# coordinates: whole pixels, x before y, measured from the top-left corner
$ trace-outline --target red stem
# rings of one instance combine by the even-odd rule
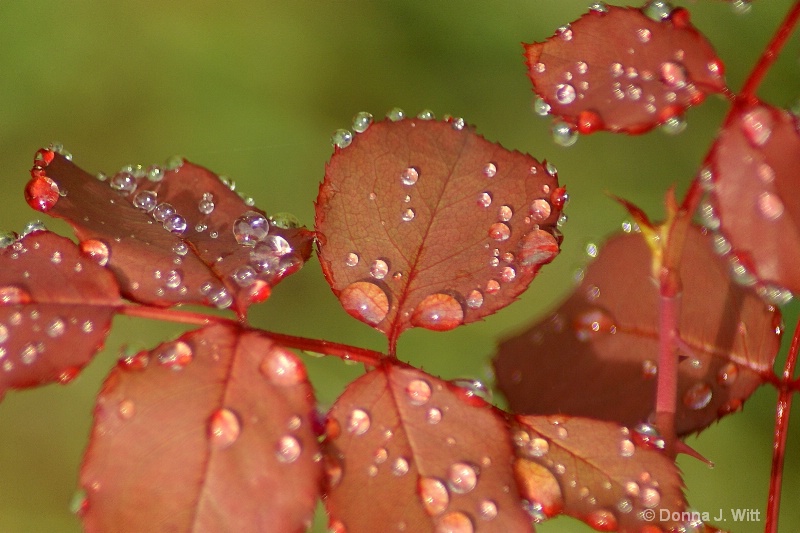
[[[776,416],[771,473],[766,520],[765,533],[777,533],[780,507],[781,491],[789,418],[794,391],[792,386],[797,382],[792,382],[800,347],[800,321],[796,326],[786,363],[784,367],[776,410]]]
[[[386,356],[376,351],[327,341],[281,334],[263,330],[258,330],[264,335],[280,343],[284,346],[306,351],[310,351],[338,357],[344,360],[356,361],[373,366],[377,366],[381,358]],[[231,319],[212,315],[146,306],[132,305],[119,307],[118,312],[130,316],[202,326],[225,323],[239,325],[238,321]]]
[[[749,99],[755,97],[755,93],[769,69],[777,58],[779,54],[800,18],[800,0],[798,0],[789,11],[772,38],[745,82],[740,95],[742,98]]]
[[[659,353],[656,398],[656,425],[665,441],[667,454],[672,455],[676,438],[674,420],[676,411],[678,375],[678,358],[675,350],[679,312],[680,298],[674,295],[668,296],[662,292],[659,301]]]

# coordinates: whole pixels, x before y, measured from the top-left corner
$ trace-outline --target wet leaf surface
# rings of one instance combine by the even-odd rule
[[[716,228],[718,220],[720,232],[729,240],[731,248],[730,259],[744,270],[738,274],[744,282],[762,285],[761,289],[778,303],[784,303],[790,295],[781,289],[800,292],[800,271],[796,268],[800,260],[800,193],[798,189],[797,170],[800,166],[800,136],[798,132],[798,118],[785,111],[760,103],[738,107],[719,135],[710,157],[713,212],[707,212],[708,223]]]
[[[545,42],[526,45],[526,60],[535,91],[550,107],[550,112],[565,121],[575,130],[585,133],[601,130],[631,133],[642,133],[675,117],[680,117],[687,107],[700,103],[708,93],[719,92],[725,88],[723,66],[710,44],[689,22],[688,11],[681,9],[660,12],[651,8],[638,9],[608,6],[605,10],[592,10],[573,23],[562,27]]]
[[[500,532],[531,531],[530,519],[521,506],[511,467],[512,451],[506,422],[484,401],[462,389],[415,369],[386,365],[365,375],[350,385],[330,410],[325,448],[328,485],[325,502],[333,525],[351,533],[374,532],[377,523],[387,530],[400,528],[405,531]]]
[[[37,230],[11,243],[0,251],[0,399],[8,388],[25,388],[53,382],[67,383],[73,379],[103,345],[116,309],[123,304],[116,281],[111,273],[83,255],[72,241],[45,230]]]
[[[320,256],[325,276],[347,312],[388,335],[391,345],[402,332],[412,326],[444,331],[480,319],[511,303],[529,284],[541,266],[556,257],[561,239],[556,224],[567,195],[558,185],[554,166],[544,166],[531,157],[507,150],[480,137],[457,120],[447,122],[407,118],[398,122],[384,121],[373,124],[363,133],[355,135],[351,145],[336,151],[330,160],[317,202],[316,228],[320,235]]]
[[[670,518],[685,510],[686,503],[682,492],[683,485],[677,466],[662,452],[635,444],[636,436],[627,428],[608,422],[563,416],[519,416],[512,430],[516,456],[515,471],[522,494],[543,517],[565,514],[578,518],[600,531],[650,531],[647,527],[676,528],[680,525]]]
[[[647,420],[654,407],[658,342],[658,287],[651,277],[651,255],[641,235],[616,235],[603,246],[597,259],[587,269],[582,283],[560,307],[526,331],[501,343],[494,361],[498,383],[514,412],[528,414],[567,414],[615,421],[630,427]],[[711,237],[693,226],[687,237],[680,271],[683,288],[680,310],[679,332],[683,345],[677,349],[680,356],[676,430],[681,435],[699,431],[725,414],[737,411],[771,369],[780,343],[780,312],[760,299],[754,291],[735,285],[729,280],[727,263],[712,253]]]
[[[91,439],[81,472],[81,486],[87,497],[82,514],[85,529],[90,532],[193,531],[304,531],[312,519],[321,476],[316,435],[312,429],[314,396],[299,358],[258,333],[225,325],[217,325],[185,334],[179,339],[122,360],[106,381],[97,402]]]
[[[268,222],[263,212],[251,207],[214,173],[178,158],[171,167],[129,168],[99,180],[60,155],[44,148],[37,154],[31,180],[26,188],[26,197],[31,207],[68,221],[74,228],[79,239],[115,273],[126,297],[138,302],[161,306],[188,303],[235,309],[242,316],[250,304],[267,298],[271,286],[300,268],[311,252],[311,233],[302,228],[279,228]]]

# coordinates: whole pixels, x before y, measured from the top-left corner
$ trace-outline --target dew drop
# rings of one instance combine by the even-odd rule
[[[367,112],[361,112],[357,113],[353,118],[352,125],[352,130],[358,133],[362,133],[366,131],[373,122],[373,115]]]
[[[156,350],[156,357],[160,364],[173,370],[180,370],[187,366],[193,359],[193,352],[190,346],[185,341],[177,341],[165,345]]]
[[[452,296],[441,293],[435,293],[424,298],[416,307],[410,319],[411,325],[437,331],[445,331],[453,329],[463,323],[464,317],[464,311],[460,303]]]
[[[370,275],[374,278],[379,280],[384,279],[388,272],[389,268],[387,264],[384,260],[378,259],[371,264],[370,269]]]
[[[88,257],[101,266],[105,266],[108,262],[110,255],[108,246],[102,241],[91,239],[83,241],[82,240],[79,246],[81,252],[84,256]]]
[[[648,487],[641,490],[640,500],[643,507],[650,509],[657,507],[661,501],[661,495],[658,489],[652,487]]]
[[[440,409],[436,408],[430,408],[426,414],[426,421],[430,424],[434,425],[439,423],[442,419],[442,413]]]
[[[393,462],[392,467],[392,473],[396,476],[402,476],[408,473],[409,469],[409,465],[408,460],[402,457],[399,457]]]
[[[215,411],[211,416],[209,422],[209,436],[212,447],[219,449],[224,449],[234,444],[239,437],[241,432],[241,427],[240,422],[236,414],[232,411],[226,408],[222,408]]]
[[[233,233],[236,240],[240,245],[254,246],[256,242],[263,240],[267,236],[269,229],[269,224],[266,218],[260,213],[253,211],[248,211],[236,219],[233,224]]]
[[[490,193],[486,192],[481,192],[477,198],[477,202],[478,206],[486,208],[490,206],[492,202],[492,197]]]
[[[52,338],[57,338],[63,335],[66,329],[66,324],[64,320],[60,318],[54,318],[48,326],[46,331],[48,336]],[[0,343],[2,343],[4,339],[3,340],[2,330],[0,330]]]
[[[429,109],[424,109],[417,114],[417,118],[423,120],[434,120],[435,116],[433,112]]]
[[[180,256],[184,256],[188,253],[189,249],[187,244],[182,241],[177,243],[173,246],[172,251],[176,254]]]
[[[686,391],[683,396],[683,402],[686,407],[695,410],[699,410],[708,406],[712,398],[712,391],[709,385],[703,382],[700,382],[695,384]]]
[[[502,242],[508,240],[511,234],[510,228],[505,223],[499,222],[491,225],[488,233],[491,238],[497,241]]]
[[[616,327],[613,318],[605,311],[598,308],[594,308],[583,312],[576,316],[573,322],[572,326],[578,339],[583,342],[590,340],[594,334],[612,334],[616,332]]]
[[[679,89],[685,87],[687,77],[685,69],[682,65],[674,62],[666,62],[661,64],[660,69],[660,78],[662,82],[672,89]]]
[[[259,368],[261,373],[273,383],[280,386],[291,386],[296,385],[305,381],[307,377],[306,369],[301,360],[293,353],[280,347],[274,347],[264,358],[261,363]]]
[[[551,107],[544,99],[537,97],[534,101],[533,105],[533,109],[536,114],[542,116],[546,116],[551,112]]]
[[[745,114],[742,118],[741,127],[743,132],[750,143],[756,147],[763,146],[768,140],[772,133],[773,119],[768,109],[762,107],[758,107]]]
[[[620,456],[625,457],[631,457],[634,453],[635,449],[635,445],[632,441],[627,439],[623,439],[620,443],[620,449],[619,447]]]
[[[46,212],[53,208],[60,197],[60,193],[58,185],[52,180],[45,176],[38,176],[31,179],[26,186],[25,191],[25,199],[30,207],[41,212]]]
[[[426,381],[421,379],[415,379],[410,381],[406,388],[406,393],[409,398],[410,403],[415,406],[420,406],[425,404],[431,399],[432,391],[430,384]]]
[[[647,359],[642,362],[642,375],[643,379],[648,380],[654,379],[656,377],[658,369],[657,365],[654,361]]]
[[[351,144],[353,140],[353,134],[349,130],[343,129],[337,129],[331,136],[330,140],[331,144],[334,148],[343,149],[347,148]]]
[[[396,107],[387,112],[386,116],[389,120],[393,122],[397,122],[402,120],[406,117],[405,112],[400,108]]]
[[[492,279],[487,282],[485,289],[486,294],[496,294],[500,289],[500,285],[498,281]]]
[[[402,220],[406,222],[413,220],[415,216],[415,211],[411,208],[406,208],[402,213]]]
[[[408,167],[402,172],[400,176],[401,182],[405,185],[409,186],[413,185],[418,181],[420,173],[418,169],[414,167]]]
[[[781,217],[784,212],[784,205],[780,198],[776,194],[768,192],[763,192],[758,196],[757,203],[758,211],[766,220],[773,221]]]
[[[254,268],[248,265],[240,266],[236,271],[233,272],[232,277],[234,281],[238,286],[243,287],[247,287],[252,285],[256,280],[257,274]]]
[[[457,462],[449,466],[447,480],[449,488],[454,492],[461,494],[467,493],[473,490],[477,483],[478,475],[474,467],[464,462]]]
[[[559,27],[556,31],[556,35],[560,37],[563,41],[571,41],[573,37],[573,33],[571,28],[569,24]]]
[[[349,414],[347,425],[347,431],[355,435],[362,435],[368,431],[371,424],[371,420],[369,414],[365,411],[361,409],[355,409]]]
[[[212,213],[215,209],[215,205],[213,199],[213,195],[210,193],[204,193],[201,199],[198,204],[198,211],[203,214],[208,215]]]
[[[468,516],[462,512],[458,511],[452,511],[442,516],[436,525],[435,533],[474,533],[474,528],[472,522]]]
[[[601,509],[590,512],[585,520],[587,524],[596,530],[604,532],[616,531],[618,528],[618,522],[615,516],[612,512]]]
[[[165,202],[157,205],[152,211],[151,213],[154,219],[159,222],[165,222],[169,217],[174,216],[176,212],[174,207],[170,204]]]
[[[529,211],[532,222],[536,223],[540,223],[546,220],[551,215],[551,207],[548,201],[545,199],[540,198],[533,201],[531,204]]]
[[[436,478],[421,476],[418,482],[418,492],[424,508],[427,513],[431,516],[436,516],[442,513],[448,508],[450,498],[448,491],[443,482]]]
[[[534,267],[548,263],[553,260],[559,252],[559,248],[558,243],[553,235],[546,231],[539,229],[533,229],[522,237],[518,245],[519,249],[518,257],[522,266],[532,266]]]
[[[497,168],[495,164],[491,162],[489,162],[484,166],[483,170],[483,174],[488,178],[492,178],[496,175],[497,171]]]
[[[499,218],[503,221],[508,221],[512,218],[513,214],[513,210],[508,206],[504,205],[500,207],[499,212]]]
[[[352,252],[351,252],[349,253],[348,253],[345,259],[345,264],[350,267],[352,267],[356,266],[359,262],[359,257],[356,253]]]
[[[348,285],[339,295],[339,300],[343,307],[350,315],[371,325],[376,325],[384,320],[389,310],[389,302],[387,294],[378,286],[373,283],[364,281],[360,281]]]
[[[109,186],[115,190],[127,194],[133,193],[137,186],[137,181],[134,175],[126,171],[117,173],[109,179]]]
[[[652,36],[652,32],[648,29],[643,28],[636,30],[636,34],[637,38],[641,43],[645,44],[651,41]]]
[[[482,500],[478,505],[478,513],[481,518],[488,521],[493,519],[497,517],[498,511],[496,503],[490,500]]]
[[[675,115],[666,119],[660,126],[660,130],[667,134],[672,135],[676,135],[683,132],[687,128],[687,123],[683,116],[679,115]]]
[[[578,132],[571,126],[565,122],[561,121],[558,121],[553,123],[551,130],[553,140],[557,144],[564,147],[569,147],[574,145],[578,139]]]
[[[484,299],[483,295],[480,291],[476,289],[471,291],[468,295],[466,301],[467,306],[473,309],[479,309],[483,304]]]
[[[720,385],[729,386],[733,385],[737,378],[739,373],[738,366],[732,362],[728,362],[718,371],[717,376],[717,381]]]
[[[556,100],[561,104],[566,105],[571,104],[575,100],[576,96],[576,92],[573,86],[569,84],[560,84],[556,86],[555,95]]]
[[[330,455],[325,455],[323,459],[324,463],[324,468],[329,488],[334,488],[340,484],[343,476],[343,469],[341,464],[338,459]]]
[[[593,2],[589,7],[589,9],[592,13],[601,15],[608,12],[608,5],[604,2]]]
[[[132,202],[135,207],[149,213],[154,210],[158,203],[157,198],[157,192],[146,190],[140,190],[134,197]]]
[[[279,461],[283,463],[294,463],[300,456],[302,449],[300,442],[294,437],[290,435],[285,435],[279,439],[276,448],[276,456]]]
[[[549,442],[543,438],[537,437],[525,442],[523,452],[529,457],[544,457],[549,451]]]
[[[0,305],[4,306],[7,305],[22,305],[30,303],[32,299],[29,293],[25,290],[19,287],[13,286],[0,287]],[[12,324],[16,325],[12,319]]]
[[[668,18],[673,9],[670,3],[664,0],[650,0],[643,9],[645,15],[652,20],[659,22]]]

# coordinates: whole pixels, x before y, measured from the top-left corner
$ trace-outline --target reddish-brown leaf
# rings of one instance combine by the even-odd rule
[[[658,286],[651,276],[651,254],[641,235],[618,235],[607,242],[595,262],[588,266],[582,284],[554,313],[534,325],[531,329],[502,343],[495,364],[498,383],[515,412],[529,414],[566,414],[616,421],[629,427],[648,419],[654,405],[657,366],[659,301]],[[682,435],[703,429],[719,417],[737,410],[770,371],[780,343],[780,312],[763,302],[754,291],[734,285],[729,279],[726,263],[711,251],[711,237],[693,226],[687,235],[680,272],[683,289],[680,308],[679,333],[683,346],[678,349],[680,356],[676,429]]]
[[[550,107],[550,112],[562,119],[582,133],[604,130],[616,132],[641,133],[682,114],[689,106],[700,103],[707,93],[724,91],[725,87],[722,63],[708,42],[690,23],[686,9],[677,9],[670,14],[650,8],[639,9],[610,6],[604,9],[591,11],[570,25],[559,28],[555,35],[543,43],[525,45],[527,63],[535,91]]]
[[[778,303],[784,303],[791,295],[782,288],[795,292],[800,291],[800,216],[800,192],[797,175],[800,164],[800,136],[798,132],[798,119],[787,112],[760,103],[736,108],[718,138],[710,156],[711,176],[706,175],[712,188],[713,211],[706,211],[706,219],[713,229],[719,229],[731,244],[727,246],[720,235],[720,243],[728,250],[731,246],[730,258],[738,272],[738,279],[747,284],[756,284],[756,277],[764,293]]]
[[[83,245],[116,274],[125,296],[138,302],[162,306],[184,303],[208,305],[224,308],[231,306],[242,316],[250,304],[268,298],[270,287],[300,268],[311,252],[311,233],[302,228],[279,228],[267,221],[263,212],[249,206],[212,172],[182,160],[167,168],[155,166],[145,170],[137,168],[124,170],[102,181],[90,175],[59,154],[45,149],[38,151],[26,193],[29,204],[36,209],[66,220],[73,226]],[[250,219],[242,219],[249,212]]]
[[[56,381],[68,383],[103,345],[115,310],[123,304],[116,281],[111,273],[81,254],[77,246],[70,240],[44,230],[36,230],[19,239],[0,250],[0,399],[7,389],[29,387]]]
[[[482,318],[511,303],[527,287],[541,266],[551,261],[559,251],[560,233],[555,227],[567,195],[558,185],[554,166],[544,166],[531,157],[488,142],[460,121],[444,122],[408,118],[397,122],[383,121],[356,135],[349,147],[337,151],[330,160],[317,202],[316,228],[320,237],[320,256],[325,276],[349,314],[386,333],[392,345],[403,330],[415,326],[444,331]]]
[[[561,416],[519,416],[512,432],[517,458],[514,469],[521,492],[535,510],[547,517],[562,513],[578,518],[600,531],[653,531],[657,527],[664,529],[679,526],[672,518],[686,509],[678,467],[661,452],[634,444],[635,438],[628,429],[609,422]]]
[[[281,532],[304,531],[311,522],[321,480],[317,438],[311,427],[315,399],[300,358],[258,333],[226,325],[217,325],[185,334],[181,338],[125,360],[108,376],[97,402],[91,439],[81,471],[81,484],[87,498],[82,507],[83,524],[88,532],[196,531]]]
[[[353,533],[400,529],[405,531],[504,532],[531,531],[530,519],[521,506],[512,471],[513,454],[506,421],[480,398],[416,369],[386,365],[354,381],[336,402],[329,415],[326,446],[327,496],[325,500],[334,530]]]

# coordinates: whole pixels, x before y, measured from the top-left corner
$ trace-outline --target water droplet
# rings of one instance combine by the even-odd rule
[[[500,289],[500,285],[498,281],[494,280],[489,280],[486,285],[485,289],[485,293],[488,294],[493,294],[497,293]]]
[[[576,92],[573,86],[569,84],[560,84],[556,86],[555,95],[556,100],[561,104],[566,105],[571,104],[575,100],[576,96]]]
[[[407,222],[413,220],[415,216],[415,211],[411,208],[406,208],[402,213],[402,220]]]
[[[467,297],[466,302],[467,306],[473,309],[477,309],[481,307],[484,301],[483,294],[478,290],[472,290]]]
[[[43,212],[47,212],[54,207],[60,196],[59,186],[52,180],[45,176],[38,176],[31,179],[26,186],[25,191],[25,198],[29,206],[36,210]]]
[[[153,211],[157,205],[157,192],[146,190],[141,190],[133,197],[133,205],[137,208],[149,212]]]
[[[403,120],[406,116],[404,111],[400,108],[396,107],[387,112],[386,116],[390,121],[395,122]]]
[[[13,286],[0,287],[0,305],[23,305],[31,302],[31,296],[27,291],[19,287]]]
[[[176,212],[174,207],[170,204],[165,202],[157,205],[151,212],[153,218],[157,221],[162,223],[166,221],[169,217],[174,216]]]
[[[138,184],[136,178],[129,172],[123,171],[117,173],[109,179],[109,186],[115,190],[127,194],[132,193],[136,188]]]
[[[156,357],[159,363],[173,370],[180,370],[189,364],[193,359],[193,352],[190,346],[185,341],[177,341],[164,345],[155,351]]]
[[[378,286],[373,283],[364,281],[360,281],[348,285],[339,295],[339,300],[343,307],[350,315],[371,325],[376,325],[384,320],[389,310],[389,302],[387,294]]]
[[[620,456],[625,457],[631,457],[634,453],[635,449],[635,445],[632,441],[627,439],[623,439],[620,443]]]
[[[491,225],[488,233],[491,238],[497,241],[502,242],[508,240],[511,234],[510,228],[505,223],[499,222]]]
[[[355,409],[349,414],[347,425],[347,431],[355,435],[362,435],[369,430],[371,423],[370,417],[368,413],[361,409]]]
[[[269,224],[266,218],[260,213],[253,211],[248,211],[236,219],[233,225],[233,233],[236,240],[240,245],[254,246],[256,242],[263,240],[267,236],[269,229]]]
[[[449,494],[443,482],[436,478],[421,476],[418,482],[418,491],[425,511],[431,516],[436,516],[444,512],[447,508],[449,504]]]
[[[656,488],[652,487],[648,487],[641,490],[640,501],[643,507],[650,509],[657,507],[661,501],[661,494]]]
[[[644,44],[649,43],[652,37],[652,33],[649,29],[645,28],[637,29],[636,33],[637,39]]]
[[[524,447],[523,452],[529,457],[544,457],[549,451],[549,443],[545,438],[536,437],[524,443]]]
[[[646,380],[650,380],[656,378],[658,368],[656,363],[653,361],[648,359],[642,362],[642,377]]]
[[[546,220],[551,215],[551,207],[548,201],[545,199],[540,198],[535,200],[532,202],[529,210],[531,221],[538,224]]]
[[[214,210],[215,206],[213,199],[213,195],[210,193],[204,193],[201,199],[198,204],[198,211],[203,214],[207,215],[211,214]]]
[[[733,385],[736,380],[738,376],[739,370],[737,365],[732,362],[728,362],[718,371],[717,376],[717,381],[720,385],[729,386]]]
[[[177,243],[173,246],[172,251],[176,254],[180,256],[184,256],[188,253],[189,249],[187,244],[182,241]]]
[[[495,176],[497,172],[497,168],[495,164],[491,162],[490,162],[485,165],[483,169],[483,173],[486,177],[491,178]]]
[[[590,512],[585,520],[587,524],[596,530],[604,532],[616,531],[618,528],[618,522],[615,516],[612,512],[601,509]]]
[[[300,359],[293,353],[281,347],[274,347],[264,358],[260,365],[260,372],[273,383],[280,386],[292,386],[305,382],[307,375],[305,367]]]
[[[406,393],[408,396],[412,405],[419,406],[423,405],[429,401],[432,393],[431,385],[427,381],[420,379],[414,379],[406,386]]]
[[[661,63],[660,70],[660,78],[662,82],[672,89],[679,89],[685,87],[687,77],[685,69],[681,64],[670,62]]]
[[[616,332],[616,327],[613,318],[604,310],[597,308],[593,308],[579,314],[574,320],[572,325],[578,339],[585,342],[591,339],[593,334],[612,334]]]
[[[684,131],[687,127],[687,123],[683,116],[679,115],[675,115],[666,119],[660,126],[661,130],[665,133],[671,135],[675,135],[680,133]]]
[[[434,120],[435,116],[433,112],[429,109],[424,109],[417,114],[417,118],[423,120]]]
[[[247,287],[253,284],[256,280],[257,274],[254,268],[248,265],[239,267],[236,271],[233,272],[232,277],[234,281],[238,286],[243,287]]]
[[[534,101],[533,105],[533,109],[536,114],[542,116],[546,116],[551,112],[551,107],[543,98],[537,97]]]
[[[590,12],[594,14],[598,14],[602,15],[608,12],[608,5],[604,2],[593,2],[589,7]]]
[[[572,126],[565,122],[561,121],[557,121],[552,124],[551,131],[554,142],[560,146],[567,147],[573,146],[578,141],[578,133]]]
[[[351,144],[353,139],[353,135],[349,130],[343,129],[337,129],[332,135],[330,140],[331,144],[334,148],[343,149],[347,148]]]
[[[329,488],[334,488],[340,484],[343,476],[343,469],[339,460],[331,455],[326,454],[323,458],[324,464],[324,468]]]
[[[409,465],[408,460],[402,457],[399,457],[393,462],[392,467],[392,473],[396,476],[402,476],[408,473],[409,469]]]
[[[362,133],[366,131],[373,122],[373,115],[367,112],[361,112],[357,113],[353,118],[352,125],[352,130],[358,133]]]
[[[559,27],[556,31],[556,35],[560,37],[563,41],[571,41],[573,37],[573,33],[571,28],[569,24]]]
[[[222,408],[215,411],[211,416],[209,422],[209,436],[212,447],[219,449],[225,449],[232,445],[239,438],[241,431],[240,421],[234,412],[226,408]]]
[[[498,511],[496,503],[490,500],[482,500],[478,505],[478,513],[481,518],[488,521],[493,519],[497,517]]]
[[[48,326],[46,331],[48,336],[52,338],[57,338],[63,335],[66,329],[66,324],[64,320],[60,318],[54,318]],[[2,333],[4,333],[0,329],[0,344],[4,341]]]
[[[731,3],[731,8],[733,12],[737,15],[743,15],[747,14],[751,11],[752,5],[750,0],[733,0]]]
[[[643,9],[645,15],[655,21],[659,22],[668,19],[673,8],[669,2],[662,0],[652,0],[647,3]]]
[[[383,464],[387,460],[388,456],[388,450],[382,447],[375,451],[374,458],[375,464]]]
[[[294,463],[300,456],[302,449],[300,442],[294,437],[290,435],[285,435],[279,439],[276,448],[276,456],[281,463]]]
[[[508,205],[504,205],[500,207],[498,217],[503,221],[508,221],[512,218],[513,214],[513,210]]]
[[[426,414],[426,421],[430,424],[434,425],[439,423],[442,419],[442,413],[440,409],[436,408],[430,408]]]
[[[405,185],[410,186],[415,184],[419,178],[420,173],[418,168],[412,167],[408,167],[400,174],[401,182]]]
[[[101,266],[105,266],[108,262],[110,255],[108,246],[100,240],[89,239],[88,240],[82,241],[79,246],[81,252],[84,256],[88,257]]]
[[[469,517],[461,511],[452,511],[442,516],[436,525],[435,533],[473,533],[474,527]]]
[[[746,113],[742,118],[741,127],[746,137],[751,144],[757,147],[763,146],[768,140],[772,133],[773,119],[771,114],[767,108],[763,107],[758,107]]]
[[[452,296],[440,293],[436,293],[426,297],[416,306],[410,320],[411,325],[437,331],[446,331],[454,328],[463,323],[464,315],[464,311],[460,303]]]
[[[518,246],[519,250],[518,257],[522,266],[532,266],[534,267],[551,262],[559,252],[558,244],[554,236],[549,232],[539,229],[533,229],[521,238]]]
[[[380,259],[376,259],[370,267],[370,275],[374,278],[380,280],[384,278],[387,275],[389,268],[386,262]]]
[[[487,208],[491,205],[492,201],[492,197],[490,193],[487,192],[483,192],[478,195],[477,204],[481,207]]]
[[[478,479],[478,475],[474,467],[464,462],[456,462],[449,467],[447,479],[448,485],[453,492],[462,494],[470,492],[475,488]]]
[[[712,398],[712,391],[709,385],[703,382],[698,382],[688,389],[683,396],[683,402],[686,407],[695,410],[699,410],[708,406]]]
[[[768,192],[762,192],[758,197],[757,202],[757,206],[760,213],[764,218],[771,221],[776,220],[781,217],[784,211],[784,205],[780,198],[775,194]]]

